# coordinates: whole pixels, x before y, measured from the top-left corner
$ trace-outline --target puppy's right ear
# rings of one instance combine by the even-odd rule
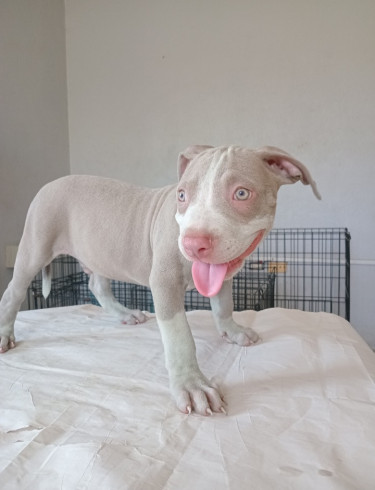
[[[178,159],[178,178],[180,179],[185,171],[188,165],[193,158],[204,151],[214,147],[207,145],[194,145],[190,146],[180,153]]]
[[[267,164],[267,168],[278,178],[279,185],[296,183],[299,179],[305,185],[310,185],[317,199],[321,200],[321,196],[317,188],[316,184],[308,170],[302,163],[283,150],[270,146],[259,148],[254,152]]]

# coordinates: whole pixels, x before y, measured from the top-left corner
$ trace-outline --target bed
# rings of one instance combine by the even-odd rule
[[[335,315],[274,308],[258,312],[246,311],[234,313],[238,322],[252,326],[262,336],[262,343],[247,349],[227,343],[216,334],[210,311],[189,311],[188,318],[196,341],[198,358],[202,371],[221,385],[227,404],[227,413],[204,417],[179,413],[170,397],[161,341],[155,319],[152,315],[144,325],[124,326],[92,304],[20,312],[16,322],[17,348],[0,357],[0,485],[2,490],[133,489],[145,490],[162,489],[216,489],[375,489],[375,355],[345,319]]]

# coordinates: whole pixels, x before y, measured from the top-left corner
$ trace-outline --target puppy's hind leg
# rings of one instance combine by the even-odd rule
[[[132,325],[145,322],[148,318],[139,310],[132,310],[125,307],[116,300],[111,289],[110,280],[92,272],[89,281],[89,287],[92,292],[100,304],[106,312],[120,319],[123,323]]]
[[[0,303],[0,353],[4,353],[9,349],[15,347],[14,325],[17,314],[26,296],[27,288],[37,273],[51,261],[52,257],[47,258],[39,251],[34,257],[25,244],[26,243],[21,241],[15,264],[13,277],[2,297]]]

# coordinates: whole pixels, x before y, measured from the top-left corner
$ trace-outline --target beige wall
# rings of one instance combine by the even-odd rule
[[[0,5],[0,295],[11,277],[11,270],[5,268],[5,246],[19,243],[28,206],[38,189],[46,182],[69,172],[69,158],[65,56],[64,3],[59,0],[41,0],[37,1],[13,0],[1,0]]]
[[[310,190],[299,184],[281,189],[276,226],[347,226],[352,234],[352,322],[364,337],[375,346],[373,287],[375,283],[375,207],[373,150],[375,119],[374,89],[375,85],[374,0],[205,0],[65,0],[68,104],[65,88],[64,2],[56,0],[0,1],[0,51],[1,86],[0,137],[1,178],[0,183],[1,225],[0,254],[4,255],[4,245],[19,240],[28,201],[42,183],[69,171],[68,161],[67,106],[69,111],[70,172],[107,175],[153,186],[174,182],[177,153],[191,143],[217,144],[234,143],[252,147],[267,144],[277,145],[291,152],[307,165],[318,182],[324,201],[317,202]],[[0,265],[2,285],[4,276],[3,260]]]
[[[66,0],[70,157],[72,171],[109,175],[152,186],[173,182],[176,178],[175,163],[179,151],[191,143],[216,144],[235,143],[250,146],[277,145],[291,152],[307,165],[318,182],[324,201],[318,204],[310,191],[299,185],[281,190],[277,225],[282,226],[349,226],[357,239],[353,245],[359,258],[374,258],[373,247],[367,240],[361,240],[362,231],[375,207],[375,195],[371,190],[375,112],[374,96],[375,78],[375,51],[374,34],[375,2],[348,0],[233,0],[178,1],[174,0],[123,2],[112,0]],[[362,189],[359,203],[355,189]]]

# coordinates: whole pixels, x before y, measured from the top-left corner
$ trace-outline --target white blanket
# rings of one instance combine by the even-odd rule
[[[197,347],[197,355],[202,371],[222,386],[228,406],[228,415],[189,416],[179,413],[170,397],[160,335],[154,317],[141,326],[123,326],[94,305],[19,312],[16,328],[17,348],[0,356],[0,488],[4,490],[139,489],[199,490],[286,489],[352,489],[365,490],[375,488],[375,355],[345,320],[334,315],[275,309],[258,312],[248,311],[235,314],[239,323],[252,325],[264,341],[254,347],[244,348],[226,343],[216,334],[210,312],[196,311],[188,314]]]

